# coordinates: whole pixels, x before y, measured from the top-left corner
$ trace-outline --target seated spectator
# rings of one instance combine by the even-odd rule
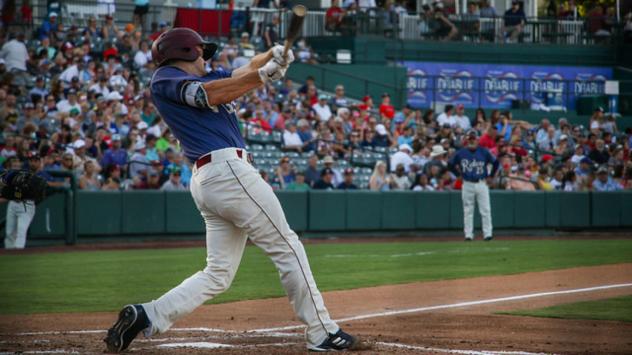
[[[295,180],[295,174],[293,169],[290,163],[290,157],[284,156],[279,162],[279,164],[276,170],[276,178],[279,182],[281,189],[285,189],[287,185]]]
[[[390,101],[390,96],[387,92],[382,95],[382,102],[379,107],[379,112],[383,119],[393,119],[395,115],[395,110],[393,106]]]
[[[611,35],[610,29],[607,23],[607,16],[604,12],[603,5],[597,3],[592,10],[590,10],[587,16],[587,21],[588,29],[589,33],[597,37],[607,37]]]
[[[99,191],[101,188],[101,182],[96,171],[94,163],[89,160],[84,162],[83,174],[80,175],[79,180],[79,188],[83,190],[94,191]]]
[[[554,172],[553,176],[548,180],[550,184],[554,190],[562,190],[563,186],[564,176],[564,172],[562,168],[557,168]]]
[[[579,166],[578,165],[575,169],[575,175],[580,178],[583,178],[587,176],[592,173],[592,169],[594,164],[592,160],[587,157],[585,157],[580,161]]]
[[[160,190],[165,191],[186,191],[189,189],[181,182],[181,169],[176,166],[174,166],[169,169],[169,179],[165,182],[164,182],[160,188]]]
[[[313,184],[313,189],[318,190],[333,190],[334,186],[332,182],[333,180],[333,170],[329,168],[324,168],[321,172],[321,178]]]
[[[503,33],[513,42],[517,42],[520,36],[523,32],[526,21],[526,17],[521,4],[518,0],[512,0],[511,8],[505,12],[504,19],[504,26]]]
[[[386,128],[383,124],[378,124],[375,128],[375,134],[370,144],[373,147],[390,147],[392,141],[390,132]]]
[[[464,112],[464,105],[459,103],[456,107],[455,114],[452,116],[454,121],[454,126],[459,127],[465,132],[471,128],[471,122],[469,118]]]
[[[372,174],[369,181],[369,186],[370,190],[377,191],[386,191],[390,190],[392,180],[391,179],[391,175],[387,174],[386,167],[386,163],[383,161],[377,161]]]
[[[343,190],[354,190],[359,188],[353,183],[354,173],[352,168],[346,168],[344,172],[343,176],[343,181],[339,184],[338,184],[337,188]]]
[[[312,105],[312,109],[316,112],[318,119],[325,122],[329,121],[333,116],[332,112],[327,102],[329,96],[322,94],[318,97],[318,101],[316,104]]]
[[[345,11],[339,7],[339,0],[333,0],[330,7],[327,11],[325,15],[325,30],[332,32],[340,32],[343,22],[345,15]]]
[[[302,140],[297,130],[296,125],[292,122],[288,122],[290,123],[286,124],[287,128],[283,134],[283,150],[294,150],[300,152],[302,151],[304,145]]]
[[[590,151],[588,157],[596,164],[600,165],[607,164],[610,158],[610,155],[608,150],[603,139],[597,139],[595,142],[595,148]]]
[[[444,107],[444,112],[438,115],[436,120],[439,127],[440,126],[441,127],[447,124],[451,127],[455,126],[456,124],[455,117],[453,116],[453,112],[454,106],[449,104]]]
[[[469,1],[467,7],[467,12],[463,16],[463,23],[462,27],[464,36],[471,40],[478,40],[479,36],[480,28],[480,14],[477,2],[473,1]]]
[[[340,84],[336,86],[335,91],[335,96],[332,98],[330,103],[332,107],[333,107],[337,110],[340,108],[345,108],[349,106],[349,101],[346,97],[345,94],[345,90],[344,86]]]
[[[412,148],[407,144],[403,144],[399,146],[399,150],[391,156],[390,163],[391,168],[391,172],[395,172],[395,168],[400,165],[404,166],[404,170],[407,174],[410,170],[410,165],[413,164],[413,159],[411,158]]]
[[[579,191],[579,184],[578,184],[576,175],[574,171],[568,171],[565,175],[564,177],[562,190],[567,192],[578,191]]]
[[[102,187],[102,191],[120,191],[121,189],[121,184],[120,179],[113,177],[109,177],[103,185]]]
[[[515,171],[513,166],[504,187],[508,190],[523,191],[535,191],[536,189],[535,185],[531,182],[527,176],[526,176],[524,167],[516,167]]]
[[[592,183],[592,189],[599,192],[606,191],[617,191],[622,189],[622,186],[611,178],[609,174],[607,166],[601,166],[597,171],[597,178]]]
[[[295,175],[295,180],[287,185],[285,189],[289,191],[306,191],[310,190],[310,186],[305,182],[305,173],[303,172],[297,172]]]
[[[308,165],[306,171],[304,172],[305,178],[305,182],[309,185],[313,187],[314,183],[319,180],[320,176],[320,172],[318,168],[318,156],[315,154],[311,154],[308,159]]]
[[[428,180],[428,176],[424,174],[417,174],[416,177],[414,184],[413,184],[411,189],[414,191],[434,191],[434,188],[430,185]]]
[[[411,188],[411,184],[410,180],[407,176],[403,163],[396,166],[393,174],[391,174],[391,190],[408,190]]]

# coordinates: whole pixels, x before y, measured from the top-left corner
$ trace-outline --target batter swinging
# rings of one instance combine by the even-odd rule
[[[125,350],[141,330],[147,336],[167,331],[177,319],[184,317],[206,301],[225,291],[230,285],[236,273],[248,238],[267,253],[278,269],[281,281],[297,316],[306,326],[306,337],[308,350],[325,351],[351,349],[360,343],[356,338],[344,332],[331,319],[313,278],[303,245],[287,223],[281,205],[270,187],[250,163],[249,155],[245,150],[232,101],[267,82],[281,79],[294,58],[291,50],[285,58],[282,46],[275,46],[267,52],[254,57],[249,64],[231,72],[219,71],[205,72],[205,62],[211,58],[217,49],[216,44],[205,42],[195,31],[185,28],[176,28],[162,34],[153,44],[152,55],[158,67],[151,81],[152,98],[160,113],[180,143],[186,156],[194,163],[190,189],[194,200],[206,224],[207,266],[156,300],[138,305],[128,305],[122,309],[117,320],[104,340],[109,351],[118,352]]]

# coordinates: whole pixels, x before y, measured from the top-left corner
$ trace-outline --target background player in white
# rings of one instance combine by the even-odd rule
[[[478,135],[475,130],[471,129],[467,131],[465,139],[465,147],[460,149],[455,155],[450,162],[450,166],[455,173],[461,175],[463,180],[462,191],[462,198],[464,218],[464,232],[466,241],[472,241],[474,237],[473,232],[473,220],[475,203],[478,203],[480,214],[481,214],[484,240],[489,241],[493,239],[492,228],[492,221],[489,191],[486,178],[494,176],[498,168],[498,162],[492,154],[485,148],[478,145]]]
[[[156,300],[139,305],[125,306],[104,340],[110,352],[124,351],[141,330],[148,336],[167,331],[176,320],[188,314],[203,303],[224,291],[230,286],[239,265],[247,239],[264,250],[276,265],[283,286],[297,316],[306,326],[307,348],[317,351],[354,349],[359,343],[356,338],[344,332],[331,319],[314,281],[304,249],[295,232],[290,229],[276,195],[251,164],[239,128],[232,101],[267,82],[281,79],[293,57],[291,50],[286,58],[282,56],[283,46],[276,46],[267,52],[253,57],[250,63],[231,72],[217,71],[205,72],[205,62],[211,58],[216,50],[216,45],[205,41],[195,32],[186,28],[175,28],[164,33],[153,43],[152,56],[158,66],[151,81],[152,100],[174,135],[178,138],[185,154],[194,164],[190,188],[194,200],[206,224],[207,266]]]

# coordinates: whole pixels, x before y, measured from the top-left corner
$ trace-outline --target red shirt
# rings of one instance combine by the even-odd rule
[[[250,121],[251,124],[257,125],[262,129],[268,133],[272,133],[272,129],[270,125],[267,121],[262,118],[252,118]]]
[[[340,22],[344,13],[344,11],[339,7],[332,7],[327,10],[326,15],[326,21],[329,22]]]
[[[495,139],[486,133],[482,135],[479,141],[479,145],[488,149],[491,149],[496,147],[496,144]]]
[[[391,119],[393,118],[395,114],[395,110],[393,106],[391,105],[381,104],[379,110],[381,115]]]

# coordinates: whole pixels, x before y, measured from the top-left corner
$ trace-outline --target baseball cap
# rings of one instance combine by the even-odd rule
[[[553,155],[549,154],[543,154],[541,158],[541,162],[547,162],[553,160]]]
[[[321,172],[321,176],[323,176],[327,174],[333,174],[333,170],[330,168],[323,168]]]
[[[592,165],[593,163],[593,162],[590,158],[586,157],[585,157],[580,160],[580,164],[587,164]]]
[[[52,12],[49,14],[49,18],[55,18],[59,15],[55,12]]]
[[[75,149],[79,149],[85,147],[86,144],[84,140],[80,139],[77,139],[73,144],[73,148]]]
[[[334,160],[332,156],[329,155],[327,156],[323,159],[323,163],[334,163]]]
[[[148,127],[148,124],[146,122],[142,121],[138,123],[136,127],[140,130],[145,129],[149,128]]]
[[[387,135],[387,131],[385,126],[383,124],[380,124],[376,125],[376,132],[380,135]]]
[[[405,143],[400,145],[399,144],[399,149],[400,151],[407,150],[410,152],[412,152],[412,150],[411,146]]]
[[[121,135],[119,134],[113,134],[111,138],[112,141],[120,141],[121,139]]]
[[[115,101],[122,100],[123,98],[123,96],[117,91],[113,91],[109,93],[108,92],[107,98],[106,96],[107,101]]]
[[[478,137],[478,132],[474,129],[470,129],[466,132],[466,136],[471,137],[471,136]]]
[[[370,99],[372,98],[368,95],[367,95],[363,97],[362,101],[366,103],[369,99]]]
[[[562,134],[560,137],[560,141],[563,140],[568,140],[568,136],[566,134]]]
[[[597,174],[601,174],[605,173],[606,175],[608,172],[608,168],[605,166],[604,165],[600,166],[597,170]]]

